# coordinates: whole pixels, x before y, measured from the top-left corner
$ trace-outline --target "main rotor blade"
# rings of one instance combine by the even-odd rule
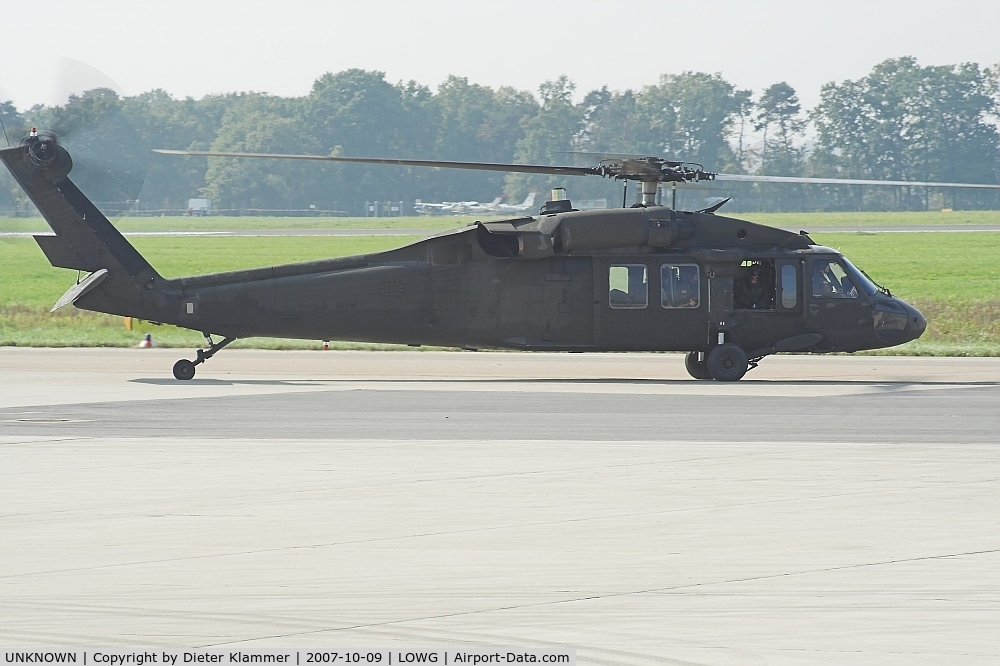
[[[648,174],[626,174],[603,167],[588,167],[549,165],[511,164],[436,160],[352,157],[290,154],[154,149],[153,152],[170,155],[189,156],[326,161],[352,163],[428,167],[576,176],[596,175],[637,180],[643,180]],[[876,185],[984,189],[1000,189],[1000,185],[995,184],[873,180],[864,179],[816,178],[747,175],[739,174],[714,174],[715,181],[844,185]]]
[[[718,173],[715,177],[716,181],[760,182],[767,183],[794,183],[844,185],[882,185],[928,187],[994,189],[1000,189],[1000,184],[960,183],[920,181],[902,181],[826,178],[764,176]]]
[[[556,166],[450,161],[410,159],[350,157],[310,155],[201,151],[154,149],[153,152],[170,155],[214,157],[282,159],[324,161],[356,163],[447,168],[560,175],[584,176],[589,175],[601,175],[597,169],[590,167]]]

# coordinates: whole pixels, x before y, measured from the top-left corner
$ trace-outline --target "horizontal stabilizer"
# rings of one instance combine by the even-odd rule
[[[80,282],[72,286],[56,303],[51,310],[52,313],[61,308],[74,302],[102,282],[108,276],[108,269],[101,269],[89,275]]]
[[[83,257],[62,237],[51,235],[37,235],[32,236],[51,264],[56,267],[92,272],[101,268],[92,260],[88,260]]]

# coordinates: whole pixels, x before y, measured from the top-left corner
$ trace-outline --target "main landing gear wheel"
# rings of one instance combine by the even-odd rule
[[[173,365],[173,374],[176,379],[183,381],[190,380],[194,377],[196,372],[194,363],[186,359],[180,359]]]
[[[695,379],[704,380],[709,380],[713,378],[709,372],[707,367],[706,354],[699,352],[688,352],[685,356],[685,367],[690,376]]]
[[[730,382],[739,380],[747,373],[749,362],[746,352],[737,345],[730,343],[725,343],[713,348],[707,357],[706,362],[708,371],[714,380]]]

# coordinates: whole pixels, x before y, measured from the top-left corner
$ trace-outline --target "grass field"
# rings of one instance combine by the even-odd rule
[[[125,217],[115,223],[124,232],[147,231],[205,231],[300,229],[406,229],[440,231],[464,226],[478,219],[503,219],[471,216],[419,216],[391,218],[289,217]],[[1000,224],[1000,211],[960,211],[948,212],[933,211],[929,212],[916,212],[788,213],[769,214],[765,213],[734,214],[734,216],[769,225],[798,229],[837,227],[852,229],[871,227]],[[0,218],[0,232],[48,232],[48,227],[41,218]]]
[[[841,250],[858,266],[898,295],[919,307],[929,319],[929,328],[921,340],[889,351],[893,353],[947,355],[1000,355],[1000,234],[993,232],[879,234],[850,232],[813,234],[816,241]],[[76,278],[76,272],[51,267],[31,238],[0,238],[0,345],[77,346],[134,346],[147,330],[161,346],[197,346],[201,340],[199,334],[166,326],[140,325],[136,331],[126,331],[120,318],[83,312],[70,307],[49,315],[48,309]],[[416,239],[404,236],[308,237],[133,237],[136,248],[166,277],[170,277],[380,251],[401,245]],[[317,348],[319,343],[255,339],[236,343],[247,346]]]
[[[734,214],[735,217],[773,226],[785,228],[810,230],[811,228],[840,227],[851,229],[870,227],[920,226],[1000,225],[1000,211],[930,211],[926,212],[849,212],[827,213],[758,213]]]

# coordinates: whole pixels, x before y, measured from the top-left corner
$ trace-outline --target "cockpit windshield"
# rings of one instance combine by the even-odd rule
[[[870,297],[875,295],[880,290],[864,273],[857,268],[845,257],[841,257],[842,262],[855,285],[857,285]]]

